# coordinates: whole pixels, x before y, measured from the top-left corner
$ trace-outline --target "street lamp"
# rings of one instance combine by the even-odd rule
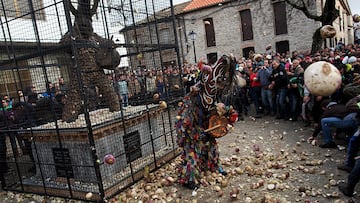
[[[196,36],[197,34],[193,31],[192,30],[189,34],[189,38],[192,40],[193,48],[194,55],[195,63],[197,62],[196,53],[195,44]]]

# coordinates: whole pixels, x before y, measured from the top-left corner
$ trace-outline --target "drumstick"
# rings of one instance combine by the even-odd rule
[[[216,125],[212,127],[205,130],[204,131],[205,133],[216,129],[222,126],[223,125],[219,124],[217,125]]]

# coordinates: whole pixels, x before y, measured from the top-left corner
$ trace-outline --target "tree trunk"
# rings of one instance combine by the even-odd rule
[[[321,26],[328,25],[332,25],[333,21],[339,17],[339,11],[336,7],[336,0],[326,0],[325,7],[324,5],[323,13],[319,16],[311,14],[310,10],[306,7],[306,3],[302,0],[294,1],[289,0],[285,0],[286,2],[296,9],[297,9],[301,11],[310,19],[321,22]],[[324,39],[321,37],[320,32],[321,27],[317,29],[316,30],[313,35],[313,39],[311,52],[312,54],[317,52],[322,49],[322,44],[323,46]]]
[[[335,7],[336,4],[335,0],[327,0],[325,4],[323,12],[321,18],[321,22],[322,26],[327,25],[332,25],[334,20],[338,18],[339,14],[339,10]],[[320,32],[321,27],[314,32],[313,37],[312,49],[311,53],[313,54],[321,50],[323,45],[324,39],[321,37]]]
[[[314,33],[312,38],[313,40],[312,45],[311,54],[315,54],[317,52],[322,49],[322,47],[324,40],[321,36],[320,31],[321,28],[318,28]]]

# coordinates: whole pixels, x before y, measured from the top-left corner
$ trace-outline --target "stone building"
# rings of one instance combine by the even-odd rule
[[[207,59],[224,54],[232,54],[238,57],[247,57],[250,50],[252,50],[257,53],[266,53],[266,46],[271,45],[273,51],[284,53],[287,51],[310,51],[312,42],[312,37],[315,30],[321,26],[321,23],[308,18],[299,10],[295,9],[284,1],[278,0],[265,1],[257,0],[231,1],[219,0],[205,1],[193,0],[184,9],[181,15],[186,19],[185,24],[187,30],[193,31],[198,34],[194,43],[196,50],[197,60],[201,57]],[[334,21],[333,25],[337,30],[337,34],[334,38],[325,40],[325,46],[334,47],[340,39],[345,43],[353,43],[353,36],[351,11],[346,0],[337,0],[336,6],[340,13],[340,17]],[[326,0],[317,0],[315,1],[305,1],[310,12],[316,15],[321,15]],[[187,58],[190,62],[194,62],[194,54],[190,51]],[[191,44],[190,42],[183,41],[184,44]]]
[[[151,20],[147,19],[119,31],[124,34],[126,43],[136,43],[140,45],[144,42],[157,42],[156,36],[159,36],[159,43],[163,44],[161,53],[164,63],[160,64],[159,60],[160,54],[140,46],[128,48],[128,54],[131,62],[130,66],[148,68],[178,64],[175,45],[176,41],[179,45],[179,64],[194,63],[201,58],[210,61],[224,54],[232,54],[237,57],[248,57],[248,52],[264,53],[270,51],[284,53],[290,51],[310,52],[314,31],[321,26],[321,23],[308,18],[301,11],[294,8],[282,0],[271,0],[267,1],[259,0],[193,0],[174,6],[175,22],[174,27],[170,17],[171,9],[165,9],[156,13]],[[340,40],[345,44],[354,42],[354,36],[352,16],[347,0],[336,0],[336,7],[339,11],[340,17],[335,20],[333,24],[337,31],[336,37],[324,41],[324,47],[334,47]],[[308,1],[306,6],[313,15],[321,15],[326,0]],[[157,19],[159,26],[155,27],[154,16],[162,16]],[[176,26],[177,40],[174,35],[174,28]],[[271,45],[271,50],[266,51],[267,45]]]
[[[175,66],[179,64],[178,60],[184,61],[186,59],[182,56],[186,55],[186,48],[182,47],[187,45],[181,42],[186,40],[185,23],[181,14],[189,2],[176,5],[172,8],[165,8],[156,12],[152,15],[125,27],[119,31],[125,37],[125,45],[127,48],[127,53],[126,57],[130,58],[129,63],[130,69],[134,70],[139,69],[148,69],[159,68],[162,66]],[[173,18],[172,14],[174,12],[175,20]],[[183,57],[180,59],[177,57]]]
[[[333,22],[333,26],[337,29],[337,34],[332,40],[328,40],[329,46],[331,47],[335,45],[340,39],[346,44],[350,43],[354,43],[355,38],[354,37],[354,24],[351,11],[347,0],[340,0],[336,1],[336,7],[339,11],[339,15],[341,15]]]

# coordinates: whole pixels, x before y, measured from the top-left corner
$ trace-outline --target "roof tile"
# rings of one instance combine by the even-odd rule
[[[197,9],[209,6],[223,2],[225,2],[225,0],[193,0],[182,10],[184,11],[188,11]]]

